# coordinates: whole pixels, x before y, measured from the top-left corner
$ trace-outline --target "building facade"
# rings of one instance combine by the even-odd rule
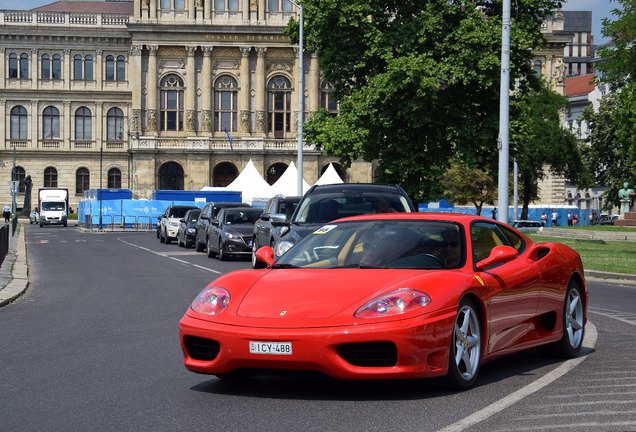
[[[0,150],[7,181],[14,167],[17,181],[30,175],[34,192],[40,187],[68,187],[73,207],[82,198],[84,190],[91,188],[130,188],[135,198],[149,198],[154,189],[198,190],[205,186],[224,186],[233,181],[250,159],[271,185],[297,157],[299,52],[284,33],[287,21],[298,12],[285,0],[137,0],[113,2],[57,2],[31,10],[0,10],[0,118],[4,119]],[[322,80],[317,57],[310,53],[303,53],[304,118],[322,107],[336,112],[337,108],[328,84]],[[303,148],[303,171],[305,180],[312,185],[334,159],[327,157],[305,142]],[[346,171],[336,163],[336,169],[346,182],[372,182],[372,163],[356,162]],[[9,187],[0,189],[0,199],[10,203]],[[24,185],[16,201],[22,207]]]

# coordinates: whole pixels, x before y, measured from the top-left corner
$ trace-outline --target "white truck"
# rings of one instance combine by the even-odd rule
[[[39,223],[40,227],[47,225],[60,225],[67,226],[69,203],[69,193],[67,188],[40,188],[38,193],[39,213]]]

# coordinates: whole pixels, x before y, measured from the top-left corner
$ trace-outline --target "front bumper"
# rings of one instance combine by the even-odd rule
[[[244,369],[256,374],[262,370],[266,375],[268,370],[301,371],[317,372],[340,379],[374,379],[419,378],[441,376],[447,373],[450,338],[453,327],[456,310],[433,316],[426,315],[404,320],[370,324],[309,328],[273,328],[245,327],[221,324],[199,319],[189,310],[179,323],[180,337],[185,367],[190,371],[205,374],[222,374]],[[269,342],[292,342],[292,355],[252,354],[249,349],[250,341]],[[358,346],[368,350],[380,346],[377,353],[362,353],[378,357],[370,363],[356,360],[357,353],[350,352]],[[387,346],[393,347],[394,353],[387,353]],[[201,354],[201,342],[206,355]],[[193,346],[193,339],[198,346]],[[387,362],[391,357],[395,360]]]
[[[223,248],[223,252],[232,255],[251,255],[252,251],[252,237],[244,237],[240,239],[228,239],[220,246]]]

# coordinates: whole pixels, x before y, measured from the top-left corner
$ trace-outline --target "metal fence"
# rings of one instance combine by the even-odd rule
[[[10,224],[5,224],[0,227],[0,265],[1,265],[8,252],[9,248],[9,230]]]
[[[156,231],[156,217],[148,216],[136,216],[114,215],[103,215],[100,222],[96,216],[85,215],[84,220],[78,220],[78,225],[82,228],[93,231]]]

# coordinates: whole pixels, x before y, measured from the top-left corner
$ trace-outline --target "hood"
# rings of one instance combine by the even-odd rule
[[[236,225],[223,225],[223,232],[237,234],[244,237],[249,235],[251,236],[253,232],[254,226],[247,224],[240,224]]]
[[[326,223],[320,223],[318,224],[291,224],[289,231],[285,233],[281,240],[287,240],[296,243],[302,239],[322,226],[326,225]]]
[[[392,289],[411,286],[407,284],[415,276],[423,275],[421,270],[392,270],[328,269],[281,269],[272,270],[256,281],[252,287],[247,291],[238,307],[237,314],[245,318],[286,319],[319,319],[331,317],[353,307],[358,307],[378,294]]]

